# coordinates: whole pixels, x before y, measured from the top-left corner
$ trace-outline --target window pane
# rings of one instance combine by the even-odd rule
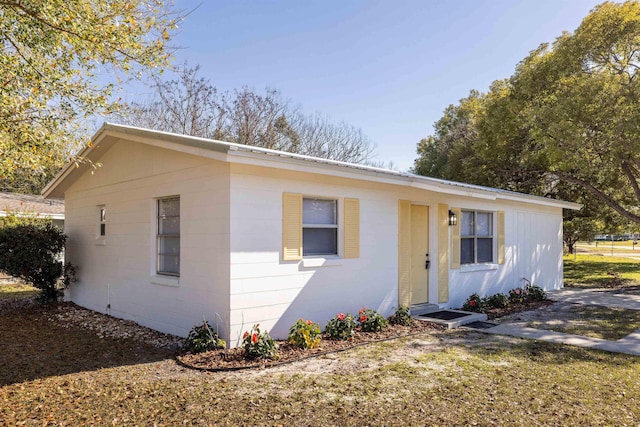
[[[336,200],[316,199],[305,199],[303,201],[303,224],[337,224],[336,215]]]
[[[180,216],[180,202],[179,198],[174,198],[172,199],[167,199],[159,200],[158,213],[159,217],[170,216]]]
[[[337,229],[333,228],[303,228],[303,255],[337,255]]]
[[[159,272],[168,273],[179,274],[179,255],[159,255],[158,261],[159,263]]]
[[[159,235],[172,234],[180,234],[180,217],[159,217]]]
[[[461,236],[474,236],[474,212],[464,211],[462,212],[461,231]]]
[[[470,264],[475,263],[474,248],[474,238],[462,238],[461,241],[461,247],[460,260],[461,264]]]
[[[477,238],[477,263],[489,262],[493,261],[493,238]]]
[[[163,255],[170,254],[176,254],[176,255],[180,253],[180,237],[169,237],[159,236],[159,254]]]
[[[492,214],[484,212],[476,212],[476,236],[492,236]]]

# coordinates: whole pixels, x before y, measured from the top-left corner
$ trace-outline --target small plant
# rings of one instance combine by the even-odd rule
[[[484,302],[482,298],[476,293],[474,293],[466,299],[462,306],[463,310],[467,311],[478,312],[483,312],[484,308]]]
[[[306,349],[312,349],[318,346],[321,340],[321,331],[319,325],[310,320],[298,319],[289,331],[288,342],[299,347]]]
[[[243,336],[243,346],[245,354],[245,358],[253,360],[256,359],[271,359],[273,360],[277,359],[277,352],[278,346],[266,331],[262,333],[259,328],[259,324],[255,324],[250,331],[246,331]]]
[[[489,296],[484,299],[483,304],[485,309],[498,308],[506,308],[509,304],[509,297],[502,293],[499,293]]]
[[[218,334],[214,332],[208,322],[204,321],[203,323],[192,328],[189,333],[186,341],[186,345],[189,351],[193,353],[199,353],[207,351],[222,349],[226,348],[226,343],[223,339],[219,338]]]
[[[412,326],[414,322],[411,316],[409,307],[402,305],[398,307],[393,315],[389,317],[389,321],[391,324],[405,326]]]
[[[363,332],[378,332],[384,330],[388,325],[388,321],[384,317],[374,310],[368,308],[364,308],[359,310],[358,317],[358,323],[361,328]]]
[[[533,285],[528,279],[524,278],[522,280],[526,282],[525,289],[526,299],[529,301],[541,301],[546,299],[546,293],[540,286]]]
[[[340,339],[344,340],[352,338],[355,332],[356,323],[351,314],[347,313],[338,313],[335,317],[328,322],[325,329],[325,333],[329,338],[334,339]]]
[[[526,295],[528,300],[531,301],[542,301],[546,299],[546,292],[540,287],[536,285],[528,285],[526,288]]]
[[[525,289],[519,287],[509,291],[509,302],[513,304],[521,304],[525,302],[526,298],[526,294]]]

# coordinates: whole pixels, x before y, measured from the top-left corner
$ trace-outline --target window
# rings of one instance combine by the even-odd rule
[[[303,230],[302,243],[304,256],[317,255],[338,255],[338,242],[337,201],[326,199],[303,198],[303,205],[302,226]]]
[[[99,237],[104,237],[106,234],[106,208],[104,205],[98,207],[99,219],[99,234],[98,232]]]
[[[179,197],[173,197],[157,200],[157,273],[165,275],[179,276],[180,272],[180,201]]]
[[[473,211],[462,211],[462,218],[460,227],[460,264],[492,263],[494,260],[494,250],[493,213],[489,212]]]

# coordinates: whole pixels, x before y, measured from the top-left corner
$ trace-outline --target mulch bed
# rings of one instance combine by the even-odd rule
[[[551,300],[546,299],[539,301],[534,301],[521,304],[517,304],[511,303],[507,308],[491,309],[487,310],[486,313],[489,320],[494,319],[509,315],[515,313],[525,311],[534,310],[538,308],[543,307],[550,305],[555,302]]]
[[[175,356],[178,363],[189,368],[206,371],[230,371],[255,368],[267,368],[327,354],[347,350],[357,346],[429,332],[446,330],[444,326],[429,322],[416,320],[411,327],[390,324],[383,332],[367,332],[357,331],[354,337],[349,340],[339,340],[327,339],[324,335],[319,348],[305,350],[290,344],[286,341],[276,341],[279,347],[277,360],[248,360],[244,358],[244,351],[241,347],[229,349],[212,351],[195,354],[188,353]],[[511,304],[508,308],[490,309],[486,313],[490,320],[518,312],[532,310],[553,304],[551,300],[529,302],[522,304]]]
[[[382,332],[367,332],[357,331],[354,337],[349,340],[334,340],[323,337],[319,347],[314,349],[302,349],[290,344],[286,341],[276,341],[279,347],[277,360],[261,360],[257,361],[244,359],[244,351],[241,347],[223,350],[212,351],[196,354],[189,353],[177,356],[177,361],[183,366],[199,370],[214,371],[227,371],[254,368],[263,368],[276,366],[326,354],[342,351],[362,345],[428,332],[445,330],[446,328],[440,325],[424,321],[415,321],[413,326],[390,325]]]

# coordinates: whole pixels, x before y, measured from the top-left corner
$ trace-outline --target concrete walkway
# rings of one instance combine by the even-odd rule
[[[492,328],[482,330],[482,332],[520,337],[570,345],[613,352],[640,356],[640,329],[639,329],[617,341],[611,341],[597,338],[593,338],[546,330],[531,328],[512,323],[504,323]],[[548,296],[551,300],[564,302],[597,305],[612,307],[640,310],[640,295],[633,295],[606,289],[590,290],[568,288],[549,292]]]

